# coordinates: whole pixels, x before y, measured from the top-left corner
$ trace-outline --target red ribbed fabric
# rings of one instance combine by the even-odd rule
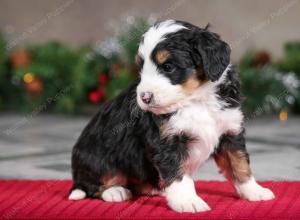
[[[166,219],[170,220],[183,219],[254,219],[259,220],[300,219],[300,182],[262,182],[261,184],[272,189],[276,196],[276,200],[260,202],[250,202],[237,198],[232,187],[228,182],[210,181],[201,181],[196,183],[197,192],[211,207],[212,211],[194,214],[179,214],[169,209],[164,198],[159,196],[153,197],[139,197],[127,202],[117,203],[104,202],[100,200],[92,199],[86,199],[79,201],[69,201],[67,198],[71,185],[71,181],[52,181],[2,180],[0,183],[0,219],[104,219]]]

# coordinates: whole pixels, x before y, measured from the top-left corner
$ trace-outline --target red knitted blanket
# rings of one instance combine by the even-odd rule
[[[169,209],[164,198],[159,196],[153,197],[139,197],[127,202],[117,203],[109,203],[94,199],[86,199],[79,201],[69,201],[67,198],[71,185],[71,181],[52,181],[2,180],[0,183],[0,219],[101,219],[180,219],[255,219],[259,220],[276,219],[300,219],[300,182],[262,182],[261,184],[272,189],[276,196],[276,200],[260,202],[250,202],[237,198],[232,187],[228,182],[212,181],[200,181],[196,183],[197,192],[209,205],[212,209],[212,211],[194,214],[179,214]]]

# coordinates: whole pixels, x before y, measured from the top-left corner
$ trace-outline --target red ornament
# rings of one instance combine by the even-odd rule
[[[88,98],[91,103],[98,103],[99,102],[101,97],[100,96],[97,90],[93,90],[95,91],[91,91],[88,95]]]
[[[269,53],[265,51],[261,51],[256,53],[253,61],[252,64],[255,67],[261,67],[266,65],[270,63],[271,61],[271,57]]]
[[[94,103],[98,103],[105,94],[105,90],[103,88],[99,88],[97,89],[92,91],[88,94],[88,98],[90,102],[96,104]]]
[[[108,80],[108,76],[106,74],[102,74],[100,75],[99,75],[98,79],[99,83],[103,85],[107,84]]]
[[[26,83],[25,81],[24,85],[26,90],[30,96],[40,96],[42,93],[44,89],[44,85],[43,81],[39,78],[38,77],[34,77],[32,80],[32,81]]]
[[[31,63],[31,56],[29,52],[24,49],[18,49],[13,52],[12,51],[11,57],[11,61],[13,65],[13,67],[17,68],[26,67]]]

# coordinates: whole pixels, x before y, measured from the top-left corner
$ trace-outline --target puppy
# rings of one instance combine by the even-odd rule
[[[101,109],[88,124],[82,133],[73,149],[72,158],[72,171],[74,184],[69,199],[78,200],[87,197],[99,198],[109,202],[120,202],[130,199],[133,194],[164,195],[170,208],[178,212],[198,212],[210,210],[209,206],[196,193],[191,175],[212,155],[224,176],[232,182],[239,196],[250,201],[269,200],[274,198],[273,193],[256,182],[251,172],[248,154],[246,150],[241,105],[240,85],[237,71],[230,63],[230,47],[216,34],[211,32],[206,28],[202,29],[186,22],[170,20],[166,20],[151,27],[143,36],[140,43],[136,60],[137,64],[140,69],[140,78],[125,91]]]

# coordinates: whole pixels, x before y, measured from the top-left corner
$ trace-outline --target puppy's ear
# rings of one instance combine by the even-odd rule
[[[197,53],[195,60],[197,67],[203,69],[204,73],[209,80],[214,81],[218,80],[230,62],[230,55],[231,51],[230,47],[226,42],[222,41],[218,35],[214,33],[210,32],[206,29],[199,29],[194,32],[192,41],[193,43],[194,52]]]

